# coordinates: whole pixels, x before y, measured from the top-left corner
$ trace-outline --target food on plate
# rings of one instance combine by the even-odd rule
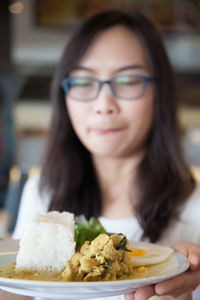
[[[127,244],[127,240],[125,236],[121,234],[117,234],[109,235],[104,233],[96,237],[92,242],[86,241],[82,247],[80,248],[80,252],[75,253],[70,260],[66,261],[66,267],[62,274],[63,279],[69,281],[86,281],[109,280],[115,280],[120,279],[131,276],[133,269],[130,256],[127,253],[128,249],[126,248]]]
[[[131,256],[131,262],[134,267],[151,265],[158,264],[166,260],[170,257],[173,252],[173,249],[169,247],[160,246],[156,246],[154,247],[146,243],[140,246],[137,246],[137,248],[130,248],[131,252],[130,251],[129,256]]]
[[[84,215],[80,215],[75,217],[75,233],[76,249],[78,249],[83,245],[85,241],[89,241],[90,242],[96,238],[99,234],[103,233],[107,233],[103,226],[101,224],[96,218],[92,217],[88,220],[86,219]]]
[[[19,247],[19,251],[16,258],[16,271],[23,271],[52,272],[56,273],[60,272],[64,269],[65,265],[65,261],[69,259],[73,255],[75,251],[74,230],[74,215],[70,213],[66,212],[61,213],[53,211],[43,215],[37,213],[34,218],[27,228],[24,229],[24,233],[20,240]]]
[[[142,278],[155,275],[162,266],[162,263],[166,264],[173,251],[171,248],[154,245],[147,243],[134,243],[130,246],[125,235],[121,234],[108,233],[97,219],[91,218],[88,220],[83,216],[74,217],[73,213],[65,212],[60,213],[53,211],[42,215],[37,213],[25,230],[19,244],[19,251],[16,258],[16,262],[11,263],[4,266],[0,266],[0,277],[4,277],[35,280],[62,281],[89,281],[112,280]]]
[[[80,249],[80,251],[75,253],[66,263],[66,267],[62,274],[63,279],[69,281],[86,281],[109,280],[117,280],[132,277],[136,271],[136,266],[139,273],[147,272],[148,270],[147,266],[161,263],[167,260],[173,252],[173,249],[168,247],[153,246],[146,243],[136,248],[130,248],[125,236],[121,234],[106,234],[104,233],[97,236],[92,242],[86,241]]]

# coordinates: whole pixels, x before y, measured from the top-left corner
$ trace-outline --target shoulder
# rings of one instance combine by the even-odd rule
[[[37,174],[29,178],[25,184],[22,194],[20,204],[17,220],[13,236],[13,238],[20,238],[22,232],[24,227],[28,224],[36,212],[37,213],[46,213],[48,209],[50,201],[50,195],[46,194],[41,195],[39,189],[40,173]]]
[[[32,208],[37,207],[39,210],[44,211],[46,210],[49,204],[50,197],[51,196],[46,193],[41,194],[39,188],[40,176],[40,172],[39,172],[33,176],[30,177],[25,184],[21,199],[21,204],[27,205]]]
[[[31,188],[35,188],[34,189],[39,187],[39,183],[41,174],[42,173],[38,172],[37,173],[33,175],[28,178],[25,184],[25,187]]]
[[[28,190],[30,192],[34,192],[39,191],[39,184],[40,178],[40,174],[38,171],[38,173],[33,176],[32,176],[29,178],[27,180],[24,186],[24,190]]]
[[[200,185],[198,184],[193,192],[188,198],[185,203],[182,207],[179,217],[172,221],[166,229],[161,238],[159,242],[166,245],[171,245],[181,241],[188,241],[200,244],[200,230],[199,232],[200,224]]]
[[[186,219],[191,219],[194,221],[196,220],[200,225],[200,214],[199,216],[200,208],[200,183],[198,183],[195,189],[191,195],[188,198],[182,210],[181,214],[181,218]]]
[[[41,200],[39,189],[39,185],[40,175],[39,173],[29,178],[26,182],[23,189],[20,203],[20,207],[23,207],[28,205],[30,207],[39,205],[38,204]]]
[[[193,192],[188,198],[186,202],[182,208],[182,210],[179,217],[179,220],[177,220],[178,224],[177,228],[181,231],[183,235],[183,239],[181,240],[186,240],[197,243],[200,243],[200,230],[199,232],[200,224],[200,184],[198,184]]]

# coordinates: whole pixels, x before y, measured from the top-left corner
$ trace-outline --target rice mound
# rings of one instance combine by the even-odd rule
[[[27,271],[50,272],[56,273],[60,272],[65,268],[65,264],[66,260],[70,259],[75,252],[74,229],[74,214],[67,212],[63,212],[61,213],[54,211],[46,213],[45,215],[40,214],[36,214],[32,221],[25,229],[19,243],[19,251],[16,258],[16,264],[15,271]]]

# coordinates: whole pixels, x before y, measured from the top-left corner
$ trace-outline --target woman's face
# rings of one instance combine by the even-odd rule
[[[153,106],[153,88],[152,83],[148,83],[143,96],[137,99],[131,100],[116,99],[111,93],[108,85],[103,85],[99,94],[95,100],[84,102],[77,101],[66,96],[66,106],[74,129],[77,135],[85,147],[95,156],[99,156],[109,158],[117,158],[130,157],[136,154],[143,153],[146,146],[146,140],[152,124]],[[92,43],[79,63],[77,69],[71,72],[70,76],[93,77],[102,80],[107,80],[116,75],[132,75],[136,74],[151,75],[144,51],[137,37],[130,31],[122,26],[116,26],[99,34]]]

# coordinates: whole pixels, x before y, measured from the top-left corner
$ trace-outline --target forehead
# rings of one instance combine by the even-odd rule
[[[79,63],[82,66],[86,67],[91,68],[98,71],[99,70],[112,71],[126,65],[141,65],[148,70],[149,69],[145,53],[143,48],[137,36],[130,30],[122,26],[116,26],[102,32],[95,37],[85,54],[82,58]]]

